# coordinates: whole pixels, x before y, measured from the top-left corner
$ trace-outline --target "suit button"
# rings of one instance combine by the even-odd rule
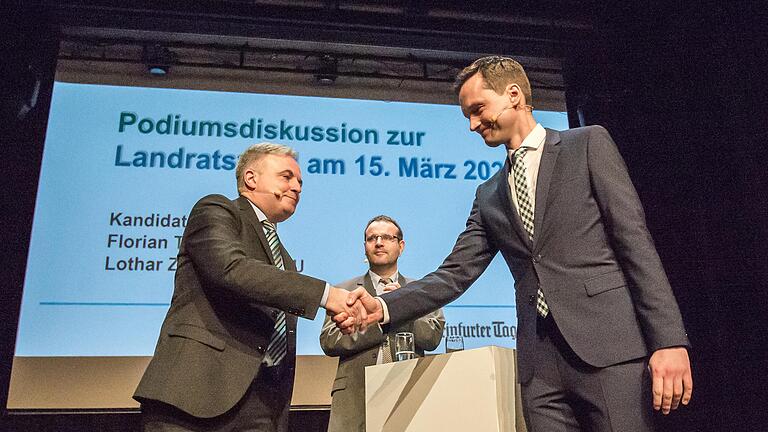
[[[539,254],[538,254],[532,258],[534,263],[539,263],[541,260],[542,256]]]
[[[256,348],[259,352],[263,353],[265,352],[265,348],[263,346],[259,345]]]
[[[534,295],[529,295],[528,299],[528,303],[531,305],[534,305],[536,300],[536,296]]]
[[[276,310],[272,312],[272,317],[273,319],[277,319],[278,315],[279,315],[279,311]]]

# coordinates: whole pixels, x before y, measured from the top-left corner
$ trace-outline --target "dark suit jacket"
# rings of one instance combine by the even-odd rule
[[[393,326],[445,304],[460,296],[483,272],[497,252],[501,252],[515,280],[518,327],[518,362],[520,381],[525,382],[532,376],[533,364],[530,349],[536,330],[536,293],[539,286],[544,293],[551,313],[566,341],[577,355],[589,365],[603,367],[643,357],[660,348],[689,345],[677,304],[647,228],[642,207],[617,148],[605,129],[597,125],[560,132],[547,130],[537,182],[533,242],[529,241],[510,196],[508,159],[503,169],[479,187],[464,231],[458,238],[452,252],[435,272],[394,292],[383,295]]]
[[[167,403],[197,417],[208,418],[225,413],[241,399],[261,368],[263,356],[272,333],[278,308],[287,312],[288,354],[283,361],[286,373],[293,374],[295,359],[295,343],[296,315],[312,319],[316,314],[326,283],[295,272],[296,267],[286,250],[282,249],[285,271],[276,268],[261,225],[248,200],[242,197],[232,201],[218,194],[202,198],[192,209],[179,250],[173,297],[170,308],[161,329],[155,353],[133,397],[141,402],[152,400]],[[282,392],[290,395],[291,387],[283,389],[262,389],[268,392]]]
[[[425,351],[434,350],[440,343],[445,323],[443,311],[439,309],[418,319],[404,323],[395,328],[390,328],[388,333],[383,333],[380,326],[369,327],[364,334],[342,335],[330,317],[326,317],[320,337],[320,343],[323,350],[328,356],[339,356],[339,363],[331,394],[333,398],[328,428],[328,432],[365,432],[365,367],[375,365],[378,353],[385,336],[389,337],[391,354],[395,359],[394,335],[398,332],[406,331],[414,334],[414,344],[418,356],[423,356]],[[369,273],[342,283],[338,287],[352,291],[361,285],[372,295],[376,295],[370,276]],[[402,287],[413,280],[399,275],[398,281]]]

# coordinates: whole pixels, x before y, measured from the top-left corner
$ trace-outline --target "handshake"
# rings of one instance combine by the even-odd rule
[[[371,296],[363,287],[359,287],[353,291],[349,291],[331,286],[325,307],[328,314],[342,333],[348,335],[360,331],[364,331],[368,326],[382,321],[384,317],[382,304],[380,300]],[[399,284],[395,282],[387,285],[384,290],[386,292],[399,288]]]

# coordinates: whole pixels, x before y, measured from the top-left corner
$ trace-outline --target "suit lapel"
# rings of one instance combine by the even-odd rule
[[[372,280],[370,274],[366,272],[366,273],[358,283],[358,286],[363,286],[368,293],[372,296],[377,296],[377,294],[374,286],[373,285]]]
[[[276,265],[270,249],[261,223],[260,223],[256,214],[247,198],[240,196],[237,200],[242,216],[256,233],[260,241],[260,245],[263,249],[268,260],[272,265]],[[284,260],[284,264],[286,264],[285,259],[285,255],[283,252]]]
[[[534,213],[534,250],[540,245],[543,235],[544,219],[551,179],[560,149],[559,145],[560,141],[560,136],[558,132],[547,128],[543,152],[540,163],[535,194],[536,194],[536,201]]]
[[[532,246],[521,220],[519,214],[514,205],[511,195],[511,188],[509,184],[509,175],[511,168],[509,157],[507,156],[503,170],[498,177],[498,181],[496,182],[497,194],[502,207],[506,213],[513,229],[526,247],[530,249]]]

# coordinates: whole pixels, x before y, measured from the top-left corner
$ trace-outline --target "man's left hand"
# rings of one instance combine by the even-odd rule
[[[651,374],[652,384],[653,406],[656,411],[660,410],[666,415],[672,410],[677,409],[680,403],[686,405],[690,402],[693,385],[689,356],[686,347],[673,347],[660,349],[654,352],[650,358],[648,366]]]
[[[392,282],[391,282],[383,287],[383,292],[390,292],[400,288],[402,286],[396,281]]]

